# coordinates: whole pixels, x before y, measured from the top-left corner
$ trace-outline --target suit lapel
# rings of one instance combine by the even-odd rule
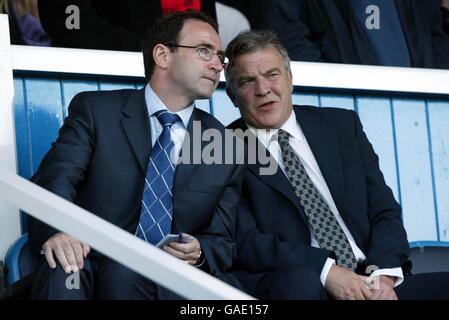
[[[339,209],[340,213],[344,212],[344,195],[343,172],[341,160],[341,153],[336,129],[331,123],[324,120],[319,112],[309,112],[300,107],[295,107],[296,118],[300,125],[315,158],[326,183],[330,191],[334,201]]]
[[[147,164],[151,150],[151,139],[149,125],[149,119],[148,112],[145,101],[144,88],[130,95],[130,96],[122,111],[124,116],[121,120],[122,125],[129,142],[139,164],[144,174],[145,174]]]
[[[296,195],[288,179],[280,168],[272,175],[260,175],[260,169],[266,166],[259,161],[260,160],[258,156],[256,156],[256,163],[247,164],[247,168],[254,173],[254,175],[266,184],[279,192],[283,195],[294,204],[305,220],[307,221],[302,208]],[[258,155],[258,150],[262,150],[268,154],[268,150],[256,139],[257,145],[251,152],[256,152]],[[244,130],[242,131],[248,130],[248,128],[242,119],[240,118],[235,127]],[[276,160],[270,156],[270,163]]]

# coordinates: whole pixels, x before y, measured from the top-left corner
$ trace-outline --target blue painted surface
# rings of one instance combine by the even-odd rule
[[[418,99],[402,99],[393,99],[394,117],[397,141],[397,154],[401,191],[404,225],[407,230],[414,230],[409,235],[409,241],[431,240],[438,241],[438,232],[436,224],[433,197],[432,178],[426,116],[425,100]]]
[[[299,91],[296,87],[293,97],[293,103],[350,109],[358,112],[366,133],[378,155],[381,168],[387,183],[403,207],[403,219],[411,244],[442,245],[449,244],[449,96],[436,99],[423,97],[417,98],[409,98],[399,95],[376,94],[361,92],[315,92],[303,88]],[[77,92],[89,90],[109,90],[123,88],[141,88],[145,83],[141,81],[121,79],[117,81],[91,78],[87,79],[26,76],[15,76],[15,115],[19,174],[26,178],[30,177],[55,138],[65,116],[70,101]],[[226,125],[239,117],[239,113],[225,93],[224,88],[220,87],[214,94],[211,101],[203,100],[198,102],[199,107],[213,114]]]
[[[5,265],[8,270],[6,281],[8,286],[17,281],[21,278],[20,269],[20,255],[21,251],[25,244],[28,240],[28,235],[29,234],[25,233],[12,244],[8,250],[5,256]]]
[[[430,99],[428,102],[428,125],[431,150],[433,175],[434,181],[434,192],[435,211],[438,221],[439,233],[440,241],[449,241],[449,106],[447,101]]]

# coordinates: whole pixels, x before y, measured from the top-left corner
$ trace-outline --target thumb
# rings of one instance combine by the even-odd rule
[[[88,254],[89,254],[91,250],[89,246],[86,244],[82,244],[83,254],[84,258],[86,258]]]

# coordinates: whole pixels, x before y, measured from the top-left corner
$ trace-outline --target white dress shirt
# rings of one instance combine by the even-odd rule
[[[295,113],[292,111],[288,119],[280,128],[290,134],[289,142],[294,151],[301,161],[307,173],[334,215],[342,228],[348,239],[353,252],[358,261],[363,261],[367,258],[356,244],[354,239],[338,211],[326,182],[322,174],[310,147],[300,126],[296,119]],[[279,166],[285,174],[285,170],[282,158],[282,152],[276,137],[278,129],[257,129],[247,124],[248,128],[254,133],[262,144],[267,148],[274,159],[278,162]],[[401,267],[388,269],[378,269],[371,274],[371,277],[382,275],[397,277],[395,287],[403,282],[403,275]],[[335,263],[334,259],[328,258],[321,272],[321,281],[324,286],[328,274],[331,268]],[[319,246],[315,236],[311,229],[311,246],[319,248]]]
[[[145,100],[150,118],[150,130],[152,147],[154,145],[159,136],[162,132],[162,126],[161,124],[155,115],[156,112],[162,110],[166,110],[172,113],[158,97],[149,84],[147,84],[145,88]],[[194,102],[192,105],[178,112],[173,112],[181,118],[181,121],[178,121],[173,124],[170,130],[171,138],[174,144],[174,164],[177,163],[187,130],[188,123],[193,112],[195,105]]]

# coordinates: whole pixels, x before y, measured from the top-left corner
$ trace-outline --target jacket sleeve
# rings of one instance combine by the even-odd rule
[[[70,104],[68,112],[69,114],[59,132],[59,136],[43,159],[36,173],[31,179],[31,181],[59,196],[69,201],[73,201],[76,195],[76,187],[83,180],[85,172],[89,163],[94,143],[94,123],[89,104],[84,94],[79,94],[75,96]],[[30,217],[29,222],[29,235],[31,246],[37,253],[44,243],[52,236],[59,231],[35,219]]]
[[[236,235],[236,239],[238,247],[238,256],[236,269],[242,269],[254,273],[266,272],[283,266],[294,265],[306,265],[320,274],[328,257],[335,258],[334,253],[324,249],[312,247],[299,242],[291,241],[284,241],[280,239],[275,235],[271,233],[264,233],[259,230],[253,217],[248,202],[242,197],[240,204]]]
[[[235,168],[225,188],[214,213],[209,228],[196,236],[201,244],[206,263],[204,263],[201,269],[208,272],[213,275],[221,274],[230,270],[233,264],[237,254],[234,238],[237,215],[244,169],[244,165],[235,165]]]

